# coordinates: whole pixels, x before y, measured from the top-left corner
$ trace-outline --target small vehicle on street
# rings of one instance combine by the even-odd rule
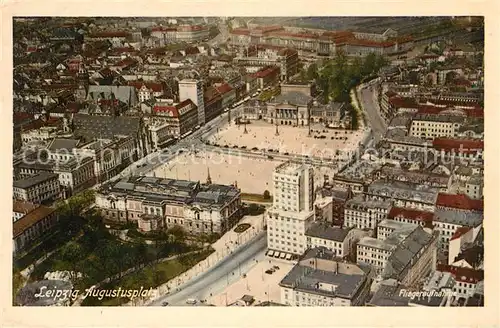
[[[162,306],[168,306],[169,304],[169,302],[166,302],[166,301],[162,303]]]
[[[197,304],[197,300],[195,299],[188,299],[187,301],[186,299],[186,304],[193,305]]]

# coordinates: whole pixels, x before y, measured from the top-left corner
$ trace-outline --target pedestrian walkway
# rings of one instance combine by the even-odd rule
[[[241,219],[239,223],[250,223],[252,227],[239,234],[234,232],[234,228],[227,232],[217,241],[211,246],[216,251],[187,271],[156,288],[156,293],[151,297],[141,299],[137,298],[127,304],[129,306],[134,306],[149,305],[160,297],[173,291],[182,289],[182,285],[212,268],[225,258],[257,236],[263,231],[265,223],[263,214],[256,216],[246,216]]]

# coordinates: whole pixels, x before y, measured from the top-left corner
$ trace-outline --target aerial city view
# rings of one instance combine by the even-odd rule
[[[484,17],[462,16],[428,17],[15,17],[13,23],[13,306],[375,306],[484,307],[484,245],[483,213],[484,159]]]

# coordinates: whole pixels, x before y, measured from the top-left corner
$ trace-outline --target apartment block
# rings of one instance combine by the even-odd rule
[[[358,195],[346,202],[344,212],[344,227],[355,227],[359,229],[367,229],[374,230],[379,222],[385,219],[390,210],[392,203],[390,200],[372,200],[363,195]]]
[[[42,172],[35,175],[19,180],[13,182],[13,195],[15,199],[35,203],[40,203],[49,200],[54,200],[60,197],[61,191],[58,175],[50,172]]]
[[[281,303],[290,306],[357,306],[364,305],[369,293],[371,283],[370,274],[371,269],[367,266],[347,263],[336,257],[334,253],[327,250],[326,248],[321,247],[308,250],[304,256],[281,281],[279,285],[281,288]]]

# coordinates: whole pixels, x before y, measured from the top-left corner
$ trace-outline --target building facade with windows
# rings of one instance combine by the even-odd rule
[[[105,219],[113,221],[128,222],[137,222],[140,229],[147,231],[169,228],[176,226],[180,226],[189,233],[195,234],[208,233],[224,233],[236,223],[240,216],[241,201],[239,189],[233,186],[218,185],[209,183],[203,184],[196,182],[148,177],[139,177],[135,176],[121,181],[111,183],[102,187],[96,196],[96,205]]]
[[[358,195],[346,202],[344,209],[344,227],[355,227],[359,229],[368,229],[372,230],[376,229],[378,223],[386,218],[393,203],[389,200],[371,200],[363,195]]]
[[[305,234],[307,230],[313,222],[315,218],[314,203],[315,199],[314,188],[314,176],[312,167],[305,165],[297,164],[290,162],[285,162],[277,167],[273,173],[273,205],[267,212],[267,220],[268,232],[267,236],[269,249],[274,251],[297,255],[301,255],[306,250],[307,246]]]
[[[368,266],[351,263],[347,263],[325,248],[320,247],[308,250],[302,258],[282,280],[279,284],[281,291],[281,303],[290,306],[360,306],[364,304],[369,294],[371,282],[370,274],[371,270]]]
[[[13,195],[15,199],[35,203],[40,203],[49,200],[55,200],[61,196],[61,190],[58,175],[50,172],[42,172],[38,174],[24,179],[13,182]]]

